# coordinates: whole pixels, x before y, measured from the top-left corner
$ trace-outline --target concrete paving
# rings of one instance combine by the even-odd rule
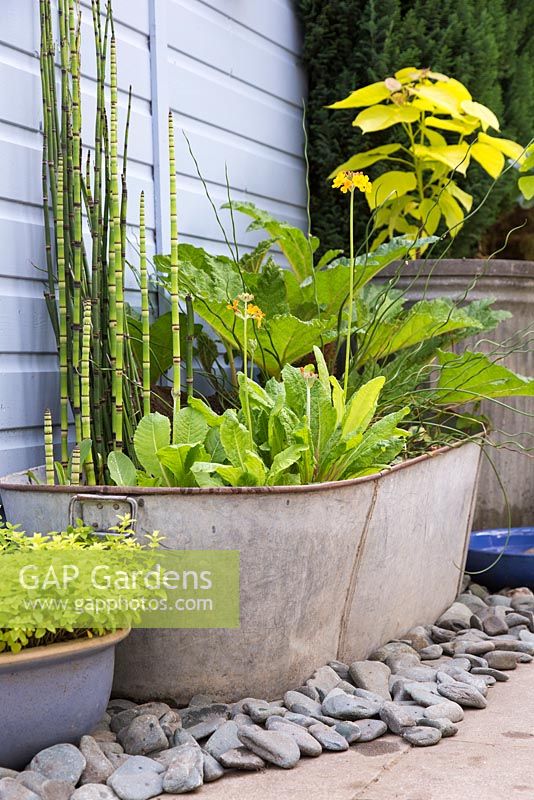
[[[206,800],[475,800],[479,798],[515,800],[534,800],[534,664],[519,665],[506,683],[498,683],[488,691],[488,709],[467,711],[456,736],[441,741],[437,746],[426,748],[413,748],[396,736],[388,735],[373,742],[352,746],[345,754],[326,753],[316,759],[303,759],[291,772],[270,768],[259,774],[232,774],[215,783],[203,786],[199,794]]]

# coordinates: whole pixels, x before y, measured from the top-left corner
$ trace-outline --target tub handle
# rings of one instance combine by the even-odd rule
[[[133,498],[125,495],[101,495],[86,493],[80,493],[73,496],[70,501],[69,506],[69,524],[75,527],[77,519],[81,518],[84,523],[95,528],[94,535],[102,538],[110,536],[119,536],[118,532],[104,529],[99,529],[98,523],[87,522],[83,517],[83,508],[84,504],[97,505],[97,510],[101,510],[106,505],[114,504],[114,510],[118,511],[120,502],[129,505],[131,521],[130,528],[135,533],[137,521],[138,505],[137,501]],[[76,514],[77,507],[78,505],[80,514]]]

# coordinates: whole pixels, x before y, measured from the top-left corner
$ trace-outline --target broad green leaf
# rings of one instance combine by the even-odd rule
[[[269,332],[269,339],[265,344],[264,353],[267,370],[272,374],[278,375],[283,364],[297,362],[312,352],[313,346],[317,344],[322,345],[334,340],[337,336],[336,319],[316,319],[309,321],[303,321],[291,315],[285,315],[273,319]],[[256,360],[262,363],[259,355]],[[276,353],[276,357],[272,356]]]
[[[416,179],[414,173],[394,170],[381,174],[373,183],[373,187],[371,192],[365,195],[371,210],[385,203],[393,200],[415,189],[416,185]]]
[[[250,433],[245,426],[240,423],[234,410],[230,409],[223,414],[223,419],[220,429],[220,436],[222,445],[231,464],[246,472],[247,452],[251,450],[252,444]]]
[[[246,397],[248,392],[248,400],[251,409],[256,409],[270,411],[274,404],[274,399],[257,383],[242,373],[238,373],[239,395],[242,409],[245,407]]]
[[[212,428],[220,426],[223,418],[214,411],[205,402],[198,398],[190,397],[188,403],[190,407],[202,415],[208,426]]]
[[[382,102],[382,100],[389,98],[391,94],[384,81],[379,81],[366,86],[354,91],[347,97],[328,106],[328,108],[339,109],[353,108],[373,105]]]
[[[336,411],[337,421],[338,425],[340,425],[345,413],[345,395],[343,389],[335,376],[330,376],[330,382],[332,386],[332,399],[333,405]]]
[[[209,426],[202,412],[190,406],[180,409],[176,417],[175,426],[176,444],[188,444],[192,445],[196,443],[203,442],[208,432]]]
[[[129,457],[121,451],[113,451],[108,454],[107,464],[110,475],[115,484],[119,486],[137,486],[137,471],[135,466]]]
[[[356,154],[336,168],[328,177],[331,179],[341,171],[353,170],[356,171],[365,169],[378,161],[387,160],[389,156],[396,152],[401,148],[401,144],[386,144],[381,146]]]
[[[324,254],[318,262],[315,269],[320,269],[327,266],[328,264],[343,253],[343,249],[328,249]]]
[[[264,485],[266,480],[267,471],[261,458],[254,452],[247,449],[245,463],[245,471],[248,475],[252,475],[254,478],[254,485]]]
[[[158,486],[161,485],[161,480],[158,478],[150,476],[145,472],[141,470],[137,470],[136,483],[137,486],[148,487]]]
[[[328,370],[324,356],[321,350],[317,346],[313,346],[313,350],[317,366],[317,370],[320,382],[325,390],[329,395],[331,391],[330,386],[330,378]]]
[[[449,169],[465,175],[468,167],[472,151],[466,143],[461,144],[440,146],[428,146],[417,144],[413,146],[413,152],[416,157],[425,161],[436,161],[445,164]]]
[[[67,479],[67,475],[64,468],[62,463],[55,461],[54,464],[56,475],[58,485],[66,485],[70,482]]]
[[[436,389],[432,396],[433,400],[443,405],[457,405],[486,398],[493,398],[519,396],[534,396],[534,379],[521,376],[501,365],[493,363],[485,354],[466,351],[461,356],[454,353],[438,350],[438,362],[441,366]]]
[[[211,475],[214,473],[222,478],[228,484],[232,486],[246,485],[242,482],[246,473],[238,467],[210,462],[198,462],[193,465],[191,469],[199,485],[204,486],[222,485],[219,480],[214,482],[206,480],[206,476]]]
[[[303,446],[301,457],[298,463],[301,483],[305,485],[314,481],[315,462],[310,428],[307,424],[301,423],[298,427],[294,429],[292,437],[294,444]]]
[[[220,434],[218,428],[212,426],[208,433],[205,442],[205,447],[211,458],[211,461],[224,461],[225,457],[225,452],[220,439]]]
[[[404,446],[404,442],[407,432],[397,427],[400,422],[409,414],[409,408],[405,407],[399,411],[386,415],[372,425],[364,435],[361,441],[354,449],[350,450],[342,464],[336,466],[341,468],[338,479],[347,479],[356,477],[371,470],[377,472],[389,466],[394,458],[400,453]]]
[[[518,180],[518,185],[521,192],[527,201],[530,201],[534,196],[534,176],[521,176]]]
[[[208,455],[200,443],[194,444],[188,443],[180,444],[168,445],[160,449],[157,454],[159,461],[163,468],[172,474],[174,479],[173,485],[181,487],[188,487],[197,485],[194,476],[191,471],[193,464],[208,460]]]
[[[330,439],[337,425],[337,413],[332,403],[330,387],[326,388],[318,381],[312,386],[311,393],[311,417],[309,421],[315,453],[319,456],[325,450]]]
[[[369,425],[375,413],[379,396],[386,379],[383,376],[378,376],[365,384],[352,396],[347,404],[346,411],[342,421],[342,436],[347,439],[355,434],[363,432]]]
[[[484,143],[477,142],[471,146],[471,152],[472,156],[483,168],[491,177],[496,178],[500,175],[505,165],[505,161],[503,153],[494,147]]]
[[[300,419],[305,415],[307,399],[306,383],[299,369],[294,367],[287,363],[282,370],[282,376],[285,390],[286,402],[287,407]]]
[[[302,453],[306,448],[304,444],[292,445],[279,453],[275,457],[267,475],[266,482],[267,485],[276,485],[279,481],[282,475],[300,460]]]
[[[170,443],[170,422],[167,417],[155,412],[144,416],[140,421],[134,435],[134,445],[136,454],[139,461],[149,475],[163,479],[165,478],[157,456],[157,451]]]
[[[499,122],[496,116],[489,108],[482,104],[471,100],[463,100],[461,103],[461,110],[468,115],[477,119],[481,122],[483,128],[485,131],[488,127],[492,127],[496,130],[500,130]]]
[[[525,154],[525,148],[516,142],[510,139],[494,137],[484,133],[479,133],[478,137],[478,141],[483,144],[486,144],[501,151],[506,156],[516,162],[520,163]]]
[[[412,123],[418,120],[421,112],[413,106],[397,106],[393,104],[389,105],[377,105],[367,108],[360,112],[353,122],[353,126],[360,128],[364,134],[367,133],[386,129],[398,123]]]

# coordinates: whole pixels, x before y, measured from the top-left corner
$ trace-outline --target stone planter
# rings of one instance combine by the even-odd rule
[[[480,455],[480,444],[470,442],[413,459],[379,474],[348,481],[292,487],[258,487],[202,489],[132,488],[121,498],[114,487],[97,487],[74,501],[76,515],[99,528],[107,528],[136,501],[137,531],[140,536],[156,529],[166,536],[165,547],[177,549],[238,549],[241,555],[241,628],[232,630],[135,630],[117,652],[115,692],[137,699],[171,698],[186,703],[197,692],[233,699],[245,696],[276,697],[309,676],[318,665],[335,658],[352,661],[416,624],[432,622],[453,600],[459,589],[471,524]],[[8,519],[28,530],[63,529],[77,487],[29,485],[24,473],[0,479],[0,491]]]
[[[22,770],[34,755],[44,748],[63,742],[78,744],[81,736],[93,730],[105,711],[111,692],[114,668],[115,646],[128,635],[128,631],[120,631],[102,637],[68,642],[25,650],[17,654],[0,654],[0,766]]]
[[[399,277],[397,287],[406,290],[408,299],[414,301],[425,297],[429,299],[443,297],[464,298],[467,291],[469,300],[494,298],[496,308],[512,312],[512,318],[501,323],[495,331],[482,335],[480,343],[475,337],[460,345],[464,348],[472,347],[485,352],[496,349],[492,342],[505,342],[520,341],[521,333],[530,328],[530,339],[524,336],[519,351],[506,356],[501,362],[523,376],[534,375],[534,350],[532,343],[534,296],[534,261],[463,259],[445,259],[441,261],[423,260],[406,263],[399,271],[399,265],[380,274]],[[519,527],[532,524],[534,517],[534,460],[509,444],[503,449],[492,449],[489,453],[508,495],[512,526]],[[532,428],[531,418],[524,414],[534,414],[534,399],[529,397],[503,398],[503,403],[483,402],[481,411],[491,419],[495,430],[490,435],[490,440],[497,443],[509,442],[513,439],[527,448],[533,447],[528,433]],[[479,530],[508,526],[508,517],[504,497],[494,471],[487,458],[482,458],[478,495],[473,526]]]

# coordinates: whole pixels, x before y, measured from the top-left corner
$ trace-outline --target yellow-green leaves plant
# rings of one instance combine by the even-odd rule
[[[507,159],[520,164],[524,157],[524,148],[516,142],[498,136],[500,122],[490,109],[474,100],[466,87],[455,79],[430,70],[407,67],[396,72],[394,76],[358,89],[345,98],[328,107],[335,109],[360,109],[352,124],[366,134],[371,134],[397,126],[400,140],[356,154],[335,169],[331,177],[343,170],[377,169],[377,175],[373,179],[373,191],[366,196],[373,217],[374,248],[396,233],[408,235],[433,235],[445,228],[453,237],[460,231],[465,215],[471,211],[473,198],[463,186],[470,165],[474,161],[495,180],[505,169]]]

